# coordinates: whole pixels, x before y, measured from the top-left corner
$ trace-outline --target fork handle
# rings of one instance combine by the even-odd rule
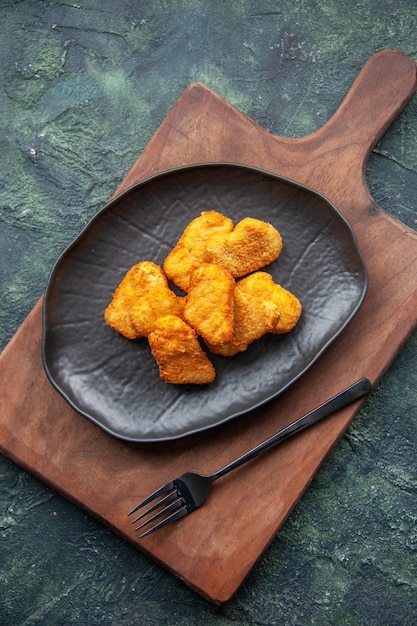
[[[362,378],[321,405],[286,427],[217,472],[211,476],[213,481],[273,447],[284,440],[297,433],[318,422],[332,413],[341,409],[370,392],[372,388],[370,381],[366,378]]]

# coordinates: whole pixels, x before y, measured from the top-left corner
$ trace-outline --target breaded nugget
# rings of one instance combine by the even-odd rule
[[[158,319],[155,325],[155,329],[149,334],[148,338],[152,353],[158,364],[161,378],[168,383],[179,384],[206,384],[212,382],[215,377],[214,367],[201,347],[196,333],[187,323],[177,316],[168,315]]]
[[[129,339],[135,339],[139,336],[137,331],[133,328],[131,320],[131,310],[135,303],[142,297],[148,297],[153,290],[157,291],[168,287],[167,279],[161,267],[152,262],[147,261],[143,261],[130,268],[115,291],[112,300],[105,310],[104,317],[107,324],[112,328]]]
[[[280,311],[280,317],[271,332],[277,334],[289,333],[296,325],[302,313],[302,305],[296,296],[280,285],[274,282],[271,275],[266,272],[257,272],[241,280],[240,288],[244,290],[247,297],[256,299],[263,298],[264,300],[272,302],[278,306]]]
[[[243,276],[260,269],[277,259],[282,249],[282,238],[279,232],[270,224],[257,219],[248,217],[239,222],[232,232],[220,233],[213,234],[207,242],[206,262],[218,264],[227,269],[235,278]]]
[[[137,337],[147,336],[154,330],[156,321],[161,317],[168,315],[174,315],[182,317],[186,298],[177,296],[166,283],[166,286],[158,285],[150,289],[148,294],[140,298],[133,306],[130,313],[131,323],[132,327],[137,333]]]
[[[245,351],[250,344],[268,332],[271,332],[279,320],[280,312],[279,306],[275,303],[268,299],[265,299],[262,293],[258,293],[255,298],[253,293],[247,293],[245,287],[246,278],[236,282],[234,294],[234,332],[231,339],[227,342],[221,345],[207,344],[212,352],[224,356],[232,356],[240,352]]]
[[[231,338],[234,328],[234,291],[235,281],[229,272],[220,266],[209,264],[203,264],[192,273],[184,310],[184,318],[196,332],[209,342],[213,344],[223,344]]]
[[[188,289],[192,272],[199,267],[202,263],[206,262],[206,252],[207,242],[214,234],[231,232],[234,226],[232,220],[215,211],[202,212],[200,216],[191,221],[186,228],[175,246],[165,259],[164,265],[164,269],[168,277],[178,286],[186,292]]]

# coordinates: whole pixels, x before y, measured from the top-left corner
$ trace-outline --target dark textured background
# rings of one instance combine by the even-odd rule
[[[396,47],[417,60],[417,6],[414,0],[366,0],[361,3],[337,0],[227,0],[74,0],[0,0],[0,349],[4,348],[42,293],[55,258],[108,199],[185,88],[195,80],[203,82],[264,127],[281,136],[298,137],[316,130],[334,113],[363,64],[378,50]],[[44,624],[139,625],[267,625],[410,626],[417,623],[417,489],[416,466],[417,428],[417,338],[414,334],[235,598],[222,609],[212,606],[114,534],[6,459],[0,456],[0,623],[9,626]],[[417,226],[417,100],[416,96],[387,132],[370,156],[367,177],[373,197],[383,208],[415,230]]]

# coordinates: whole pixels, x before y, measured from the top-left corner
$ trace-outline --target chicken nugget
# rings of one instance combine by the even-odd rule
[[[215,377],[215,369],[200,345],[196,332],[187,323],[177,316],[170,315],[159,318],[156,322],[154,330],[149,334],[148,338],[152,353],[158,364],[161,378],[168,383],[179,384],[204,384],[211,383]]]
[[[192,274],[184,310],[184,319],[193,327],[195,331],[211,344],[223,344],[231,338],[234,328],[234,291],[235,281],[229,272],[220,266],[209,264],[203,264],[197,269]]]
[[[277,334],[289,333],[296,325],[302,313],[302,305],[296,296],[280,285],[274,282],[271,275],[266,272],[257,272],[240,281],[244,285],[241,285],[247,296],[256,299],[263,298],[272,302],[278,306],[280,311],[280,317],[271,332]]]
[[[186,292],[188,289],[192,272],[199,267],[202,263],[206,262],[206,252],[207,242],[214,234],[221,233],[226,233],[232,231],[234,226],[232,220],[215,211],[202,212],[200,216],[191,221],[186,228],[175,246],[166,258],[163,267],[168,277],[178,286]]]
[[[154,330],[156,321],[161,317],[168,315],[174,315],[182,317],[186,298],[177,296],[168,286],[158,285],[149,290],[148,294],[140,298],[133,306],[130,313],[131,325],[136,332],[138,337],[148,336]]]
[[[225,356],[232,356],[240,352],[245,351],[250,344],[272,330],[278,322],[280,315],[280,310],[277,304],[268,299],[265,299],[262,293],[258,293],[255,298],[253,293],[246,293],[245,284],[246,278],[236,283],[234,294],[234,332],[230,340],[221,345],[206,344],[213,353]]]
[[[240,221],[232,232],[218,233],[212,235],[207,243],[206,258],[208,262],[218,264],[227,269],[235,278],[240,277],[260,269],[277,259],[282,250],[282,237],[275,227],[268,223],[257,219],[248,217]]]
[[[135,265],[130,268],[113,294],[112,300],[105,310],[104,317],[107,324],[112,328],[129,339],[136,339],[139,335],[132,325],[131,318],[131,310],[135,303],[142,297],[147,296],[154,290],[164,289],[168,287],[167,279],[161,267],[152,262],[144,261]]]

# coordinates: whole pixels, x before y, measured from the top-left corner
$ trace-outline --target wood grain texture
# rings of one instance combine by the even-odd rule
[[[329,197],[354,228],[369,271],[369,289],[364,305],[351,324],[308,373],[281,397],[259,410],[211,431],[170,443],[152,444],[130,444],[113,438],[73,411],[48,383],[41,362],[42,300],[35,307],[0,357],[0,386],[2,405],[0,420],[0,448],[2,452],[120,533],[212,602],[224,603],[233,595],[270,542],[362,404],[358,402],[322,423],[281,445],[280,449],[256,460],[216,483],[208,504],[180,522],[142,541],[133,533],[126,512],[152,489],[187,469],[211,473],[363,375],[376,384],[416,326],[417,294],[417,234],[386,214],[371,198],[365,180],[366,161],[372,148],[416,90],[416,63],[397,51],[385,51],[374,56],[363,69],[337,112],[327,124],[311,135],[296,140],[271,135],[203,85],[194,83],[185,91],[115,193],[155,173],[181,165],[220,161],[252,165],[297,181]]]

